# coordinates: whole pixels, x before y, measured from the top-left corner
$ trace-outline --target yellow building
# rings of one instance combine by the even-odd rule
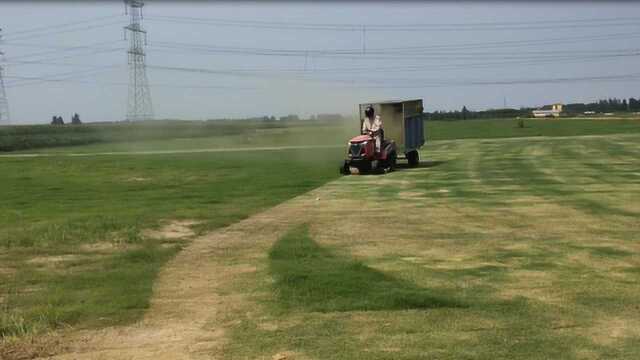
[[[551,105],[546,105],[539,109],[532,112],[534,117],[538,118],[547,117],[559,117],[563,109],[563,104],[560,103],[556,103]]]

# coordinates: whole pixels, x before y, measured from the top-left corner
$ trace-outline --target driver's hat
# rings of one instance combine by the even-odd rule
[[[374,115],[374,110],[372,106],[371,105],[367,105],[364,112],[365,114],[365,116],[370,117]]]

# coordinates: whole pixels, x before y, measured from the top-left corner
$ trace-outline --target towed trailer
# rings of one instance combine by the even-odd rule
[[[359,133],[362,128],[362,123],[365,118],[365,109],[370,105],[374,110],[375,114],[380,116],[383,123],[383,141],[379,152],[375,152],[374,139],[370,136],[364,134],[353,138],[349,141],[347,156],[341,168],[342,174],[351,174],[375,171],[386,172],[394,170],[399,159],[406,159],[409,166],[413,167],[419,164],[419,150],[425,142],[422,99],[386,101],[359,104]]]

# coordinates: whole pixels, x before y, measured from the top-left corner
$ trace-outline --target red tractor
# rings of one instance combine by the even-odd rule
[[[367,134],[360,135],[352,138],[348,143],[346,158],[340,169],[341,174],[384,173],[395,170],[399,152],[404,154],[410,167],[419,165],[419,155],[418,150],[425,142],[424,137],[423,114],[422,100],[409,100],[407,101],[392,101],[364,104],[360,104],[360,130],[364,119],[364,109],[371,107],[375,109],[375,113],[380,115],[383,123],[383,130],[380,131],[381,141],[380,152],[375,151],[375,138]],[[385,139],[385,134],[389,134],[389,139]]]
[[[341,169],[341,174],[354,174],[372,172],[379,172],[386,173],[395,169],[397,160],[397,154],[396,145],[393,140],[389,141],[382,139],[380,152],[375,152],[375,139],[369,135],[360,135],[351,139],[348,144],[348,150],[347,157]]]

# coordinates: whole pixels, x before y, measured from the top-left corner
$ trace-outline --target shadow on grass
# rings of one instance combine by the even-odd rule
[[[302,308],[309,311],[327,312],[336,311],[358,311],[391,310],[455,307],[463,307],[463,305],[451,299],[432,295],[429,290],[420,288],[410,282],[392,277],[354,260],[338,256],[320,246],[309,236],[308,225],[295,228],[278,240],[269,253],[270,270],[275,280],[275,289],[279,304],[287,308]]]
[[[434,167],[445,164],[447,162],[445,161],[431,161],[428,160],[424,161],[420,161],[418,165],[416,166],[410,166],[408,163],[404,162],[399,162],[396,167],[397,169],[401,169],[422,168],[429,168]]]

